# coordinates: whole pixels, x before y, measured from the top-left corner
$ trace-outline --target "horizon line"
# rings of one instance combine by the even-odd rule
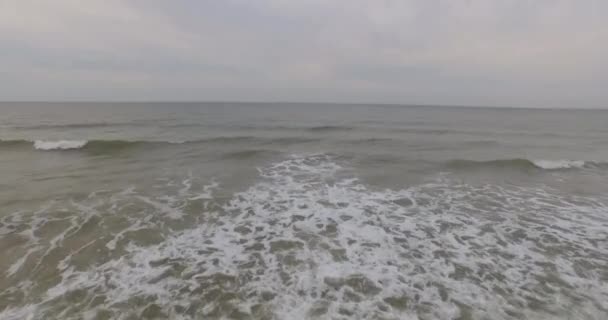
[[[5,100],[0,100],[0,104],[13,103],[43,103],[56,104],[60,103],[73,104],[81,103],[116,104],[160,104],[165,103],[188,104],[291,104],[314,105],[364,105],[384,107],[428,107],[451,108],[468,108],[491,109],[505,109],[560,110],[608,110],[608,107],[552,107],[532,106],[484,105],[442,104],[420,103],[401,103],[379,102],[347,102],[325,101],[273,101],[253,100],[249,101],[231,100]]]

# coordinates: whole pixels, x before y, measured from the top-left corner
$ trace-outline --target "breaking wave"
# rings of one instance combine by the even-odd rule
[[[47,266],[56,265],[62,276],[40,288],[24,282],[15,286],[5,299],[28,296],[29,303],[17,303],[0,312],[0,318],[16,319],[22,317],[76,319],[83,318],[266,319],[494,319],[553,318],[600,319],[608,313],[608,288],[601,283],[608,257],[605,223],[606,204],[595,199],[562,195],[546,189],[495,185],[473,186],[452,181],[442,176],[428,183],[399,190],[378,190],[364,184],[342,163],[325,154],[292,157],[261,168],[259,180],[220,203],[214,201],[215,185],[207,186],[201,196],[195,196],[189,179],[178,185],[179,191],[173,198],[144,196],[132,190],[112,195],[92,195],[87,203],[69,203],[83,216],[68,222],[66,230],[51,241],[53,252],[66,252],[63,258],[45,254],[42,241],[32,241],[30,254],[10,267],[7,277],[28,271],[34,257],[41,257]],[[159,235],[147,226],[165,216],[159,223],[184,219],[190,201],[198,201],[200,222],[187,229],[165,233],[162,239],[146,244],[133,235]],[[80,248],[68,249],[72,239],[89,235],[85,226],[132,218],[122,231],[95,238]],[[46,223],[62,223],[59,209],[40,210],[39,217],[49,222],[33,221],[31,226],[43,229]],[[2,224],[8,227],[0,238],[22,228],[27,216],[3,217]],[[85,253],[99,258],[94,265],[78,263]],[[136,200],[138,211],[126,214]]]
[[[539,168],[551,170],[552,169],[562,169],[577,168],[581,168],[586,165],[586,161],[576,160],[533,160],[532,163]]]
[[[544,160],[514,159],[502,159],[500,160],[479,161],[471,160],[454,160],[447,163],[448,167],[454,169],[466,169],[470,170],[475,169],[517,169],[532,170],[536,169],[547,170],[572,169],[593,168],[604,167],[608,166],[608,163],[595,161],[571,160]]]
[[[130,146],[152,144],[167,144],[184,143],[179,141],[172,142],[156,141],[139,141],[117,140],[32,140],[0,140],[0,148],[31,148],[42,151],[51,151],[72,150],[85,149],[89,150],[96,149],[103,149],[110,150],[116,148],[122,148]]]
[[[269,138],[261,138],[249,136],[227,136],[225,137],[213,137],[206,139],[177,141],[131,140],[36,140],[32,141],[28,140],[0,140],[0,148],[8,148],[31,147],[37,150],[48,151],[74,150],[78,149],[102,151],[122,150],[129,147],[146,146],[155,146],[185,144],[210,143],[222,144],[225,143],[255,143],[273,145],[286,145],[304,143],[318,141],[318,139],[291,137]]]
[[[75,149],[79,149],[85,146],[89,142],[86,140],[64,140],[50,141],[36,140],[34,143],[34,148],[38,150],[62,150]]]

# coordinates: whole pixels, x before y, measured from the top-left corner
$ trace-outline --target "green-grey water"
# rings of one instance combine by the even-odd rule
[[[608,111],[505,109],[450,107],[304,104],[171,103],[1,103],[0,116],[0,319],[608,319]]]

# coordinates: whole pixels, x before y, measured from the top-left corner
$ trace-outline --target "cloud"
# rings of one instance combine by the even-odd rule
[[[150,0],[93,0],[85,2],[73,0],[0,0],[0,99],[125,100],[271,100],[499,105],[608,107],[608,95],[602,85],[608,78],[608,2],[601,0],[568,1],[564,0],[461,0],[457,1],[371,0],[308,0],[296,1],[278,0],[172,1]]]

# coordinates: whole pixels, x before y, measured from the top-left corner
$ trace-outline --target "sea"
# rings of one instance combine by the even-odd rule
[[[261,103],[40,103],[0,103],[0,320],[69,319],[583,319],[608,319],[608,110],[568,110],[351,104]]]

